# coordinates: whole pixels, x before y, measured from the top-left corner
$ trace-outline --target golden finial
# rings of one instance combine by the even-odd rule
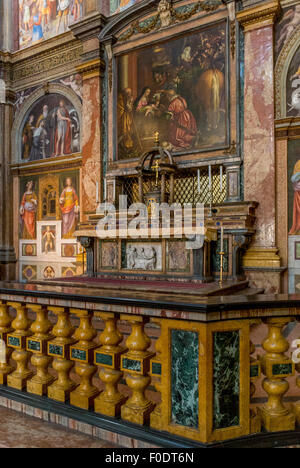
[[[160,142],[159,136],[160,136],[159,132],[157,130],[154,135],[155,137],[155,142],[156,146],[159,146]]]

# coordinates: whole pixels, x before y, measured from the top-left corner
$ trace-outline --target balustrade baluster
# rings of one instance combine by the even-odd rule
[[[150,374],[154,379],[154,385],[156,390],[161,394],[162,388],[161,384],[162,368],[163,364],[162,361],[162,357],[163,345],[162,334],[157,340],[155,348],[156,350],[156,356],[151,360],[150,367]],[[162,413],[161,402],[155,406],[154,410],[150,416],[150,426],[158,430],[162,430]],[[159,325],[161,330],[162,320],[154,318],[150,321]]]
[[[95,315],[101,318],[105,323],[105,328],[99,339],[101,347],[95,350],[95,364],[100,368],[99,373],[100,379],[105,385],[105,389],[95,400],[95,411],[108,416],[115,417],[120,415],[122,405],[126,402],[127,398],[118,391],[118,384],[122,377],[122,373],[120,370],[120,359],[122,354],[127,350],[119,345],[123,340],[123,336],[118,330],[117,326],[118,316],[112,313],[107,312],[96,312]]]
[[[268,395],[268,401],[263,408],[257,408],[262,419],[263,427],[270,432],[295,430],[295,416],[283,403],[283,397],[289,388],[289,383],[284,379],[294,375],[294,363],[284,354],[289,348],[289,344],[282,334],[283,327],[293,319],[280,318],[269,318],[263,321],[269,326],[268,336],[263,343],[263,348],[267,353],[260,358],[262,371],[266,377],[263,382],[262,386]]]
[[[75,371],[80,378],[80,384],[70,395],[70,403],[75,406],[88,410],[93,404],[95,399],[99,394],[99,390],[92,383],[92,379],[98,368],[93,364],[94,351],[97,346],[93,340],[97,334],[91,323],[92,317],[92,313],[86,310],[82,310],[72,309],[71,312],[80,318],[80,323],[79,327],[76,331],[74,337],[78,342],[70,348],[70,359],[76,362]]]
[[[12,319],[9,314],[9,307],[2,301],[0,301],[0,339],[3,341],[4,345],[2,344],[3,348],[5,345],[5,348],[1,357],[0,364],[0,384],[3,385],[7,384],[7,376],[13,371],[13,367],[9,365],[9,360],[12,353],[14,349],[7,347],[7,334],[13,331],[11,325]]]
[[[260,361],[256,358],[252,356],[255,351],[255,347],[252,341],[250,339],[250,395],[251,399],[255,393],[256,389],[254,382],[260,378],[261,374],[261,366]],[[250,433],[257,433],[261,432],[261,420],[259,415],[252,409],[250,409]],[[250,320],[250,329],[256,326],[261,323],[261,320]]]
[[[70,316],[69,310],[62,307],[51,307],[53,306],[47,308],[59,317],[52,331],[55,339],[48,342],[48,355],[55,358],[52,365],[58,375],[56,380],[48,388],[48,397],[60,402],[66,402],[69,398],[70,394],[76,387],[75,382],[71,380],[69,376],[70,372],[74,366],[74,362],[70,360],[70,346],[76,341],[71,337],[75,331],[71,324],[69,314]]]
[[[121,408],[121,415],[122,419],[135,423],[143,425],[149,422],[151,413],[154,407],[153,403],[145,397],[145,392],[151,381],[151,379],[148,373],[150,369],[150,359],[155,355],[148,351],[151,342],[144,331],[144,327],[147,322],[147,318],[141,316],[127,315],[123,314],[120,319],[130,323],[132,327],[132,332],[126,342],[129,351],[121,357],[121,370],[127,373],[126,378],[126,382],[128,386],[132,391],[132,395]]]
[[[48,372],[48,368],[53,358],[47,356],[47,343],[52,337],[49,332],[52,328],[52,324],[48,319],[48,311],[46,306],[38,305],[31,305],[30,309],[36,313],[36,319],[31,327],[31,331],[34,333],[33,336],[27,338],[27,351],[32,353],[31,363],[36,369],[36,374],[32,379],[27,382],[27,392],[42,396],[47,394],[48,386],[54,381],[54,377]]]
[[[26,338],[32,334],[30,330],[31,323],[27,316],[26,304],[12,302],[7,304],[14,308],[17,313],[16,317],[11,324],[14,331],[15,332],[7,334],[7,346],[14,349],[12,354],[12,358],[17,364],[16,370],[7,376],[7,382],[8,386],[21,390],[26,387],[27,381],[33,376],[33,372],[28,367],[28,363],[31,353],[26,350]]]

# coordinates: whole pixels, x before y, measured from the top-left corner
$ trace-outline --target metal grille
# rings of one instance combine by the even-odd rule
[[[198,203],[210,204],[209,176],[208,169],[200,169],[200,194],[198,191],[198,178],[197,171],[193,170],[183,171],[175,177],[174,190],[174,202],[182,204],[190,203],[194,206]],[[220,171],[218,167],[212,168],[212,201],[214,205],[223,203],[226,199],[226,174],[223,173],[222,180],[222,190],[221,192],[220,175]],[[139,202],[139,186],[137,177],[128,177],[123,179],[123,192],[128,198],[128,205]],[[143,188],[143,192],[146,193],[150,190],[152,180],[148,179],[144,181]],[[167,179],[166,189],[169,191],[169,182]]]

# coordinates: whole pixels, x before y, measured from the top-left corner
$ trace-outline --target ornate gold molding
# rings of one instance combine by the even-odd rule
[[[236,17],[239,22],[244,29],[245,32],[260,28],[269,25],[273,25],[280,14],[281,8],[279,0],[272,0],[262,5],[252,8],[247,9],[237,13]]]
[[[133,35],[140,34],[147,34],[155,30],[159,30],[163,28],[168,27],[176,23],[185,21],[191,18],[195,15],[202,12],[211,13],[222,7],[222,3],[212,5],[205,0],[199,0],[199,1],[175,8],[167,0],[161,0],[158,6],[156,15],[141,21],[139,20],[135,20],[126,31],[119,36],[118,40],[123,42],[129,40]],[[161,9],[159,5],[163,4],[167,5],[165,9]]]
[[[278,254],[278,249],[276,248],[252,247],[244,254],[243,260],[243,267],[262,267],[277,268],[281,266],[281,260]]]
[[[80,60],[82,51],[82,46],[77,44],[73,44],[66,47],[66,46],[53,50],[53,49],[49,51],[41,56],[36,56],[30,60],[26,59],[19,62],[14,65],[13,70],[13,81],[16,82],[23,80],[29,77],[38,75],[44,73],[61,66],[67,64],[73,63]]]
[[[105,65],[104,61],[99,58],[88,62],[81,64],[76,67],[77,72],[82,74],[83,80],[86,80],[91,78],[98,77],[100,76],[102,71],[105,69]]]

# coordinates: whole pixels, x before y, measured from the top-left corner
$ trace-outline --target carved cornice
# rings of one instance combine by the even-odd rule
[[[199,1],[174,8],[171,2],[166,2],[169,6],[169,16],[164,17],[165,13],[162,14],[159,8],[161,4],[158,4],[157,14],[143,20],[136,20],[132,22],[129,28],[118,37],[118,40],[123,42],[128,40],[133,36],[139,34],[147,34],[152,31],[161,29],[172,25],[178,22],[186,21],[201,12],[211,13],[223,6],[223,2],[211,4],[205,0],[199,0]]]
[[[82,50],[81,44],[75,43],[53,49],[52,49],[35,57],[31,60],[26,59],[19,62],[13,67],[13,80],[14,82],[22,80],[29,77],[45,73],[64,65],[80,61]]]
[[[107,18],[99,13],[97,13],[85,18],[80,21],[74,24],[69,26],[70,29],[73,33],[76,38],[82,41],[83,40],[85,41],[95,37],[98,37],[101,31],[107,22]]]
[[[278,17],[281,11],[280,0],[272,0],[256,7],[247,9],[237,13],[236,17],[239,22],[246,32],[269,25],[273,25]]]

